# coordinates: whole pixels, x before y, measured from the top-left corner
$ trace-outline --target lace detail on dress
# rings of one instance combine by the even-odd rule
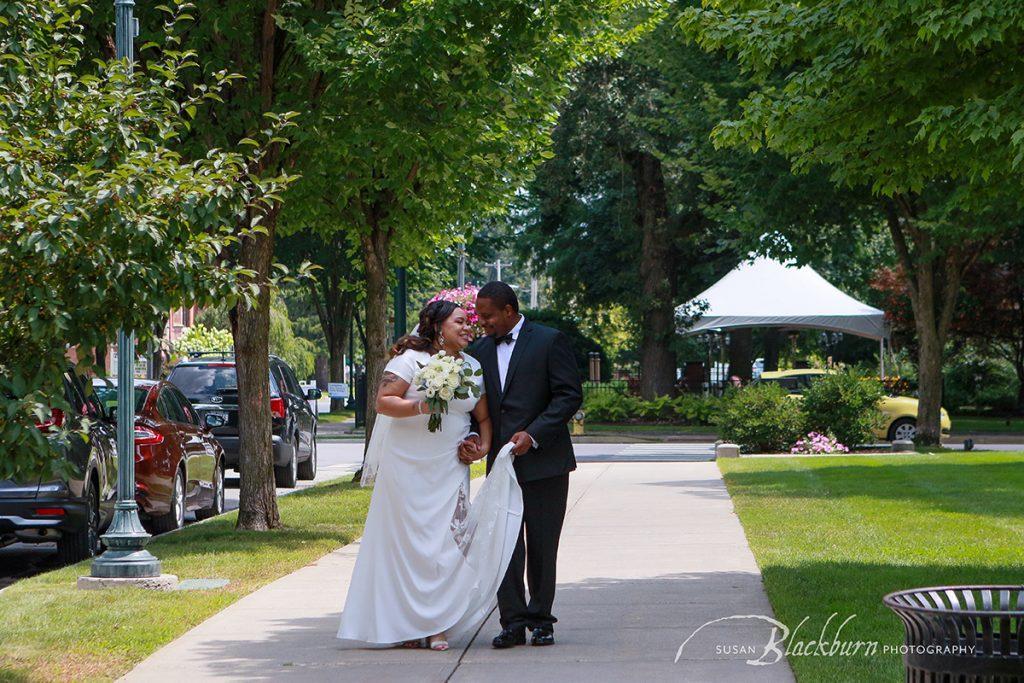
[[[467,536],[469,505],[467,492],[464,484],[459,487],[457,502],[450,525],[450,529],[456,543],[463,555],[467,554],[468,540]]]

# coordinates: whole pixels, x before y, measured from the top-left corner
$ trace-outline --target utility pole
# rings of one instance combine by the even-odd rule
[[[501,281],[502,279],[502,269],[503,265],[512,265],[512,262],[503,262],[501,258],[498,258],[495,262],[489,263],[485,265],[496,267],[496,280]]]
[[[108,550],[91,564],[91,575],[95,578],[133,579],[159,577],[161,573],[161,562],[144,548],[150,536],[141,525],[136,500],[134,428],[134,377],[135,339],[133,331],[122,329],[118,333],[117,400],[117,441],[118,469],[117,496],[114,518],[108,531],[102,538]],[[126,60],[130,68],[134,58],[133,40],[138,34],[138,22],[133,16],[134,0],[115,0],[116,31],[115,35],[117,59]]]
[[[395,340],[399,339],[407,333],[407,316],[406,312],[407,304],[407,281],[406,268],[396,268],[396,283],[394,295],[395,309]]]
[[[460,245],[459,249],[458,268],[457,276],[458,286],[460,289],[464,287],[466,282],[466,252],[465,245]]]

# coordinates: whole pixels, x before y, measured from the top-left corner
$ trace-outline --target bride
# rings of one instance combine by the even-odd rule
[[[363,485],[375,484],[363,534],[337,637],[350,646],[428,646],[435,650],[448,650],[448,639],[456,640],[476,629],[495,605],[497,591],[517,541],[522,517],[522,496],[511,462],[511,445],[501,450],[473,503],[469,505],[470,469],[458,459],[458,447],[469,433],[471,416],[478,422],[482,448],[476,452],[481,457],[489,451],[493,431],[483,393],[483,376],[473,375],[481,396],[451,400],[439,431],[428,431],[429,410],[424,394],[413,385],[414,374],[439,351],[460,359],[476,372],[481,367],[475,359],[461,352],[473,338],[466,312],[450,301],[434,301],[421,310],[416,334],[400,338],[393,348],[375,402],[378,414],[363,468]]]

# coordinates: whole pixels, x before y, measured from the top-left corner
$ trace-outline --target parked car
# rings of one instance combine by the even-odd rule
[[[317,467],[317,415],[308,403],[320,397],[321,393],[316,387],[303,392],[291,367],[280,358],[270,356],[270,404],[272,416],[272,441],[276,483],[280,488],[294,488],[299,480],[311,480],[315,478]],[[176,365],[169,374],[168,381],[176,385],[193,404],[201,416],[217,416],[224,424],[211,429],[213,434],[223,448],[226,465],[237,470],[239,466],[238,389],[234,356],[223,353],[198,354]]]
[[[916,428],[918,409],[918,398],[906,396],[885,396],[878,406],[884,417],[880,426],[873,432],[877,438],[891,441],[898,440],[913,440],[916,436]],[[808,387],[813,379],[834,371],[819,369],[798,369],[792,370],[763,372],[758,381],[778,384],[787,390],[792,395],[802,395],[803,390]],[[948,436],[951,431],[951,422],[948,412],[942,407],[940,425],[942,436]]]
[[[186,511],[194,511],[200,521],[224,512],[224,451],[210,431],[210,426],[220,426],[223,422],[215,416],[209,416],[203,421],[188,399],[171,383],[163,381],[134,380],[134,426],[136,499],[142,521],[151,533],[164,533],[184,526]],[[112,421],[116,417],[117,385],[110,380],[93,379],[94,392]]]
[[[29,543],[56,542],[59,558],[64,563],[73,563],[97,554],[101,549],[100,536],[112,522],[116,495],[117,476],[116,433],[114,427],[104,419],[103,409],[92,394],[88,395],[83,381],[70,370],[64,376],[65,397],[72,410],[67,414],[58,409],[53,409],[51,418],[38,426],[46,433],[64,425],[74,430],[61,456],[70,462],[73,472],[67,478],[44,482],[41,476],[32,481],[0,480],[0,547],[18,541]],[[82,429],[87,418],[88,428]]]

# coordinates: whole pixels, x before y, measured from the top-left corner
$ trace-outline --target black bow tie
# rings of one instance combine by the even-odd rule
[[[494,339],[497,346],[503,343],[510,344],[515,341],[513,334],[511,332],[509,333]]]

